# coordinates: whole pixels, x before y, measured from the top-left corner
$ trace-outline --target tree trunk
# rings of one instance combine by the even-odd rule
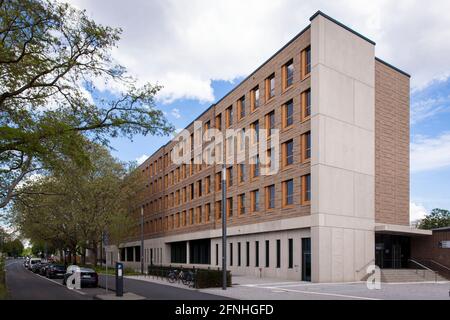
[[[95,240],[93,243],[92,253],[93,255],[93,261],[94,259],[93,264],[95,268],[97,265],[98,249],[98,244]]]

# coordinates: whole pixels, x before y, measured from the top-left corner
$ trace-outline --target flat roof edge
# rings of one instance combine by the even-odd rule
[[[359,37],[368,42],[374,45],[376,45],[376,43],[372,40],[366,37],[352,29],[344,24],[329,16],[319,10],[314,15],[310,17],[310,21],[311,21],[318,16],[322,16],[332,22],[338,25],[343,28]]]
[[[411,78],[411,75],[404,71],[381,59],[377,57],[375,57],[375,60],[383,64],[404,75],[410,78]]]

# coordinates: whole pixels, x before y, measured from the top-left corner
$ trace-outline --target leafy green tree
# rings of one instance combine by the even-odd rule
[[[104,231],[109,231],[114,240],[125,237],[134,221],[130,215],[131,202],[143,187],[143,182],[141,177],[133,167],[129,167],[113,158],[105,148],[95,144],[89,143],[84,147],[88,149],[91,165],[87,168],[79,168],[75,162],[67,162],[65,167],[28,185],[25,192],[15,200],[11,212],[10,221],[17,227],[23,236],[30,239],[34,243],[45,243],[53,248],[68,250],[72,256],[79,253],[84,265],[86,248],[92,250],[95,264],[97,260],[97,251]],[[115,229],[120,228],[120,232]]]
[[[443,209],[435,208],[423,219],[419,222],[418,228],[423,229],[429,229],[427,230],[434,229],[444,227],[450,227],[450,211],[448,210]]]
[[[155,96],[162,87],[148,83],[138,87],[137,80],[129,76],[125,68],[115,63],[111,56],[111,50],[116,47],[121,33],[120,29],[103,26],[90,19],[85,12],[76,9],[67,4],[46,0],[0,0],[0,208],[6,207],[13,199],[27,190],[18,188],[26,178],[34,173],[45,172],[63,167],[68,159],[82,165],[89,165],[89,158],[83,147],[86,138],[108,146],[110,138],[120,136],[131,138],[137,134],[147,135],[168,134],[174,129],[155,106]],[[114,87],[118,93],[105,95],[101,92],[104,87]]]
[[[19,239],[15,239],[5,243],[3,247],[3,250],[8,256],[13,257],[17,257],[21,255],[24,249],[24,247],[22,243]]]

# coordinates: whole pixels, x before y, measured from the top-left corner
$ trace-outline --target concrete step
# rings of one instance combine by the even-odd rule
[[[436,281],[448,281],[440,275],[434,273],[433,271],[422,269],[424,270],[406,269],[381,269],[381,281],[389,283],[390,282],[413,282]]]

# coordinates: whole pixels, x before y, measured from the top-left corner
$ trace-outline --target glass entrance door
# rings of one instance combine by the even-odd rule
[[[302,281],[311,281],[311,238],[302,238]]]

